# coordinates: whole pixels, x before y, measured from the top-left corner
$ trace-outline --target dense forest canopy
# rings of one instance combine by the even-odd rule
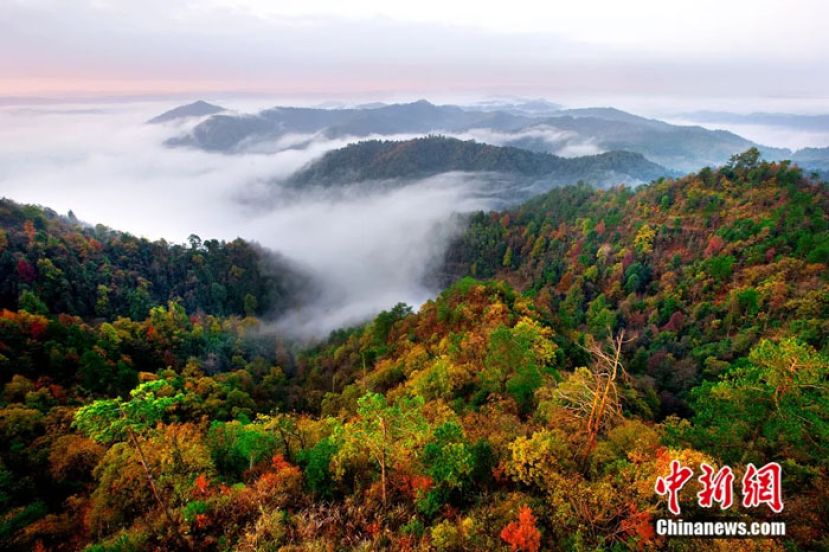
[[[448,274],[505,279],[529,295],[554,328],[576,334],[585,331],[597,337],[623,328],[638,336],[629,346],[635,353],[627,364],[664,382],[660,389],[666,414],[684,406],[674,400],[696,384],[702,371],[717,373],[724,363],[744,354],[763,336],[792,336],[820,350],[827,350],[829,299],[826,294],[826,266],[829,261],[829,193],[823,184],[806,180],[797,167],[736,157],[733,164],[716,171],[708,169],[678,180],[665,180],[633,190],[622,188],[603,191],[584,186],[556,189],[508,212],[473,215],[468,229],[447,252]]]
[[[751,150],[721,167],[632,189],[598,190],[585,185],[561,187],[508,211],[475,214],[445,256],[447,288],[418,309],[400,303],[362,326],[338,331],[316,346],[292,352],[256,318],[291,302],[296,274],[251,243],[192,240],[188,246],[151,242],[7,201],[0,204],[0,435],[0,548],[12,550],[514,550],[801,550],[829,548],[829,355],[829,190],[788,163],[765,163]],[[667,540],[654,534],[653,520],[669,516],[666,500],[654,492],[654,481],[667,473],[673,459],[693,468],[730,464],[740,479],[748,463],[778,462],[783,466],[785,509],[777,515],[767,508],[700,508],[690,485],[680,494],[683,519],[787,520],[785,539]]]

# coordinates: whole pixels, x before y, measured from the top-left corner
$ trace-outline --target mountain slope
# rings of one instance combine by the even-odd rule
[[[638,336],[630,346],[629,366],[660,381],[664,413],[683,411],[686,394],[706,372],[716,372],[762,337],[788,333],[820,349],[829,351],[829,188],[804,178],[799,169],[783,164],[738,164],[715,171],[708,169],[680,179],[650,184],[633,191],[627,189],[597,190],[586,187],[557,188],[510,211],[473,216],[468,229],[448,251],[446,271],[453,276],[500,277],[533,294],[537,307],[548,313],[557,328],[602,334],[608,325]]]
[[[586,182],[597,184],[614,184],[624,181],[634,184],[670,175],[671,171],[650,162],[640,155],[626,152],[614,152],[577,158],[566,158],[510,147],[501,147],[444,137],[430,136],[406,141],[365,141],[329,152],[291,177],[290,181],[295,184],[321,184],[326,185],[367,180],[402,179],[414,179],[452,171],[481,172],[495,172],[527,178],[543,178],[552,184]]]
[[[829,146],[822,148],[804,148],[793,153],[792,160],[802,165],[814,170],[820,171],[824,179],[829,178]]]
[[[348,136],[362,137],[373,134],[428,133],[434,130],[461,130],[475,126],[481,121],[493,119],[493,114],[469,112],[454,106],[437,106],[423,100],[407,104],[395,104],[369,108],[323,109],[312,108],[278,107],[266,110],[254,115],[220,115],[212,117],[196,126],[192,133],[170,141],[170,145],[181,145],[194,146],[209,151],[232,152],[248,143],[260,140],[270,140],[289,133],[312,134],[322,132],[330,138]],[[508,115],[501,125],[508,129],[511,123],[518,129],[525,120],[518,116]]]
[[[597,190],[585,186],[560,188],[510,211],[477,215],[450,254],[466,273],[500,280],[486,283],[464,277],[412,315],[403,305],[385,312],[364,328],[336,334],[326,345],[301,355],[296,395],[304,408],[347,420],[360,420],[387,404],[403,409],[405,399],[423,399],[426,414],[452,419],[456,451],[475,441],[488,443],[496,470],[481,470],[486,505],[499,512],[510,493],[523,493],[517,502],[530,505],[544,534],[567,550],[589,541],[602,550],[618,540],[618,549],[633,549],[653,542],[652,519],[664,516],[652,482],[675,459],[696,467],[701,462],[743,466],[787,459],[792,473],[783,477],[794,491],[786,499],[787,539],[804,544],[827,533],[826,521],[818,516],[805,518],[802,512],[826,506],[829,413],[822,407],[829,395],[829,191],[786,164],[757,163],[746,155],[728,166],[636,189]],[[482,513],[479,501],[464,502],[469,490],[452,495],[428,467],[430,455],[413,446],[387,477],[410,477],[423,460],[430,477],[414,504],[425,507],[430,500],[462,510],[462,519],[475,519]],[[496,534],[471,524],[465,538],[476,538],[477,549],[494,549],[498,543],[485,539]],[[681,503],[688,516],[712,514],[688,498]],[[617,351],[620,362],[611,372],[601,359],[612,359]],[[734,509],[729,515],[755,517],[758,511]],[[599,414],[595,405],[607,399],[612,407]],[[491,473],[504,493],[488,488]],[[448,471],[459,466],[438,455]],[[595,533],[580,529],[599,522]],[[810,468],[805,479],[795,465]],[[370,411],[365,401],[379,394]],[[418,435],[413,427],[401,439]],[[644,530],[632,537],[639,521]],[[571,508],[573,502],[593,507]]]
[[[829,115],[807,115],[787,113],[757,112],[747,114],[719,111],[697,111],[679,115],[690,120],[709,123],[723,123],[757,125],[773,126],[785,128],[825,132],[829,125]]]

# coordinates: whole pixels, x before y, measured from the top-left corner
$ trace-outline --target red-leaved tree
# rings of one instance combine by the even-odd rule
[[[541,536],[540,532],[536,526],[536,519],[531,510],[528,506],[522,506],[519,512],[518,520],[510,523],[502,529],[500,536],[502,540],[509,544],[513,552],[537,552],[540,547],[540,540]]]

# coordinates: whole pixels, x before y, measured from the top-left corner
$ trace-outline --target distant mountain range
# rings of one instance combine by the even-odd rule
[[[603,186],[621,183],[636,184],[647,182],[666,176],[674,176],[674,172],[647,160],[641,154],[619,151],[575,158],[564,158],[513,147],[501,147],[439,136],[430,136],[404,141],[364,141],[329,152],[292,176],[288,181],[295,185],[317,184],[325,186],[370,180],[407,179],[421,178],[452,171],[501,173],[512,177],[518,181],[540,181],[546,190],[555,185],[582,182]]]
[[[208,151],[233,152],[253,143],[275,139],[287,134],[312,134],[321,133],[330,138],[353,136],[357,138],[371,135],[426,134],[433,132],[459,132],[473,128],[494,128],[500,130],[517,130],[528,124],[529,118],[497,112],[491,113],[467,111],[457,106],[436,106],[424,100],[412,103],[354,108],[331,109],[280,107],[265,110],[253,115],[236,115],[224,114],[212,116],[195,127],[191,133],[170,141],[169,145],[184,145],[197,147]]]
[[[356,107],[315,108],[277,107],[252,114],[221,113],[219,106],[198,102],[161,115],[154,122],[177,119],[182,116],[208,116],[190,131],[167,141],[169,146],[189,146],[213,152],[236,153],[293,134],[334,138],[353,137],[357,139],[375,136],[403,136],[437,134],[477,140],[495,145],[516,147],[546,153],[595,153],[620,150],[638,153],[661,166],[684,172],[725,163],[732,155],[757,146],[768,160],[798,159],[797,153],[784,148],[766,147],[728,131],[672,124],[639,116],[609,107],[577,109],[562,109],[555,104],[541,100],[521,102],[485,102],[469,106],[437,105],[421,100],[403,104],[368,104]],[[829,158],[811,153],[802,157],[800,162],[815,163],[804,167],[820,169]]]

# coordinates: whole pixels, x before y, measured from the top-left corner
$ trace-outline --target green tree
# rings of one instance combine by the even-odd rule
[[[787,338],[780,341],[763,340],[751,350],[747,359],[738,362],[716,382],[706,382],[693,391],[692,405],[695,412],[692,426],[681,426],[681,434],[696,446],[715,454],[727,462],[761,461],[772,458],[786,457],[806,462],[817,462],[826,466],[829,458],[829,358],[795,339]]]
[[[590,331],[596,338],[603,338],[607,337],[609,331],[614,331],[616,324],[616,315],[609,307],[604,294],[601,294],[589,303],[587,313],[587,323]]]
[[[252,423],[244,424],[238,421],[224,422],[214,421],[211,425],[208,434],[207,442],[217,469],[222,473],[240,479],[245,470],[253,469],[255,465],[263,461],[270,459],[277,447],[277,440],[275,436],[266,431],[261,423]]]
[[[752,147],[741,153],[732,155],[727,165],[727,168],[748,170],[756,168],[759,164],[761,157],[761,153],[757,147]]]
[[[532,409],[534,391],[542,384],[543,374],[555,358],[556,346],[549,338],[551,333],[526,317],[518,322],[514,328],[501,326],[494,330],[490,336],[487,355],[484,361],[484,368],[480,377],[483,390],[490,393],[506,391],[513,397],[522,412],[527,413]]]
[[[338,446],[332,438],[326,437],[310,448],[300,451],[298,455],[299,462],[304,468],[304,474],[306,483],[313,492],[324,498],[330,498],[333,493],[333,479],[331,471],[331,461],[338,451]]]
[[[74,415],[73,426],[97,442],[107,444],[126,441],[135,449],[152,495],[176,533],[177,540],[187,549],[192,548],[179,532],[168,505],[158,490],[153,473],[149,466],[142,444],[147,434],[155,431],[155,426],[165,418],[170,408],[184,399],[183,394],[176,391],[169,381],[163,379],[143,383],[130,392],[130,400],[116,399],[99,400],[81,408]]]
[[[249,293],[246,293],[243,300],[244,307],[244,311],[245,315],[251,317],[256,315],[258,306],[258,302],[255,296]]]
[[[48,314],[49,310],[47,305],[41,299],[37,294],[29,290],[23,290],[20,294],[18,301],[18,308],[33,314]]]
[[[387,506],[387,478],[391,467],[401,464],[407,458],[412,456],[427,437],[429,426],[422,412],[424,400],[420,397],[402,397],[390,405],[384,396],[376,393],[368,393],[358,400],[357,418],[335,429],[335,438],[339,446],[339,450],[333,460],[341,469],[350,457],[366,454],[379,466],[383,505]]]
[[[449,421],[435,428],[433,439],[424,448],[422,461],[426,472],[431,478],[434,486],[429,490],[428,494],[419,501],[418,506],[426,515],[433,515],[444,503],[449,492],[462,490],[468,483],[475,467],[475,452],[465,439],[461,425],[455,421]]]

